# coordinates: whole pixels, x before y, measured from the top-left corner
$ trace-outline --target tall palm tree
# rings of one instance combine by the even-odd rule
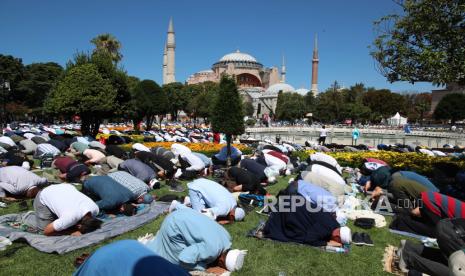
[[[121,49],[121,44],[112,34],[106,33],[105,34],[101,34],[91,40],[91,44],[92,42],[96,47],[93,52],[103,51],[108,52],[110,55],[112,59],[115,64],[119,62],[122,58],[122,54],[118,51]]]

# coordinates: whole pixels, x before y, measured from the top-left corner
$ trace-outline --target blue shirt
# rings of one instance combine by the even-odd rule
[[[213,181],[204,178],[200,178],[188,183],[188,189],[200,193],[203,200],[208,208],[218,217],[224,216],[228,215],[230,211],[234,209],[237,205],[236,201],[232,194],[223,186]],[[201,211],[200,209],[195,211]]]
[[[121,240],[104,246],[100,248],[91,255],[73,274],[75,276],[96,276],[100,275],[123,276],[134,275],[132,276],[155,275],[178,276],[189,275],[184,269],[171,263],[159,256],[139,242],[132,240]]]
[[[231,238],[227,230],[215,221],[200,213],[190,208],[182,208],[173,212],[165,218],[154,240],[146,244],[146,246],[162,257],[174,264],[177,264],[189,270],[205,270],[209,264],[216,260],[222,253],[231,247]]]
[[[96,202],[97,206],[102,210],[111,210],[115,209],[119,207],[123,204],[127,202],[131,201],[138,197],[138,195],[136,195],[128,189],[120,184],[109,176],[94,176],[85,181],[83,185],[84,189],[90,193],[90,194],[99,198]]]
[[[119,164],[119,170],[123,170],[129,172],[130,174],[147,183],[151,180],[156,177],[156,173],[155,172],[151,167],[139,160],[135,159],[129,159]]]
[[[223,161],[227,161],[227,146],[224,146],[220,151],[219,153],[214,156],[219,160]],[[230,158],[233,159],[234,159],[241,156],[242,154],[242,152],[236,148],[232,146],[231,147],[231,153]]]
[[[212,165],[212,162],[210,158],[204,154],[195,152],[192,152],[193,154],[201,159],[205,165],[205,167],[208,167]]]
[[[326,212],[335,212],[337,208],[337,199],[328,191],[323,188],[302,180],[298,180],[298,193],[304,197],[308,201],[314,203],[318,206],[322,208]]]

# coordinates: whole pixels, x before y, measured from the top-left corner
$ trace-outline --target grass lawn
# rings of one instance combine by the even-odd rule
[[[233,239],[233,248],[248,249],[248,254],[243,269],[233,275],[277,275],[282,271],[286,276],[293,275],[384,275],[381,262],[385,246],[389,244],[398,245],[401,237],[388,232],[387,228],[367,230],[374,242],[375,247],[362,247],[352,246],[351,251],[347,254],[328,253],[306,246],[268,241],[263,241],[246,237],[246,233],[257,225],[260,220],[264,220],[267,218],[254,212],[248,214],[245,221],[226,226]],[[95,251],[98,247],[116,240],[127,239],[134,239],[146,233],[154,233],[159,229],[164,217],[160,217],[154,221],[140,228],[104,242],[95,246],[85,248],[62,255],[42,253],[22,242],[15,242],[4,251],[0,251],[0,275],[70,275],[74,270],[73,261],[84,252],[89,253]],[[287,185],[288,177],[282,179],[275,185],[268,189],[270,193],[275,194]],[[14,203],[5,208],[0,208],[0,215],[18,212],[18,203]],[[169,193],[168,188],[164,186],[159,190],[153,192],[159,196]],[[352,232],[363,232],[364,230],[351,225]],[[30,207],[32,202],[28,201]]]

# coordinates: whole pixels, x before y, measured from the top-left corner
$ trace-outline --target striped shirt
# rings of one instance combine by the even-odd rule
[[[423,208],[427,207],[426,208],[436,215],[442,218],[465,218],[465,203],[459,200],[452,197],[448,196],[435,192],[430,191],[421,193],[421,198],[423,202]]]
[[[139,179],[124,171],[116,171],[118,172],[109,173],[108,176],[110,177],[120,184],[125,187],[138,197],[148,192],[149,190],[149,186]]]
[[[43,154],[58,155],[62,152],[59,149],[52,145],[47,143],[41,143],[43,144],[38,144],[37,147],[35,156],[38,157],[45,155]]]

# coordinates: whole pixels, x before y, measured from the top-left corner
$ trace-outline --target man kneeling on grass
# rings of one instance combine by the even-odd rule
[[[24,222],[28,225],[42,230],[46,236],[61,235],[65,235],[69,234],[74,236],[78,236],[82,234],[88,233],[100,228],[102,221],[95,218],[99,211],[98,206],[88,197],[80,192],[72,184],[56,184],[48,187],[39,192],[36,197],[33,204],[35,212],[29,213]]]
[[[77,276],[114,275],[129,275],[138,276],[153,275],[176,276],[189,276],[190,274],[182,268],[170,262],[159,256],[138,242],[133,240],[123,240],[111,243],[100,248],[91,255],[72,275]]]
[[[127,216],[131,216],[135,214],[137,210],[136,205],[131,203],[132,201],[143,202],[146,195],[149,201],[153,201],[153,197],[147,194],[145,194],[141,196],[123,186],[109,176],[94,176],[83,183],[83,192],[91,198],[95,200],[99,209],[112,213],[121,213]]]
[[[7,197],[7,194],[16,197],[21,197],[34,198],[39,191],[39,187],[43,186],[47,184],[47,179],[39,176],[34,173],[27,170],[22,167],[16,166],[10,166],[6,167],[0,168],[0,197]]]
[[[235,199],[231,193],[224,187],[218,183],[204,178],[200,178],[188,183],[189,195],[188,201],[185,200],[186,205],[191,205],[193,209],[206,215],[222,224],[232,223],[234,221],[239,221],[243,220],[245,216],[245,212],[242,208],[238,207]],[[183,205],[174,200],[169,210],[171,211],[178,205]]]
[[[275,208],[263,228],[258,230],[254,235],[259,238],[267,238],[284,242],[292,242],[306,244],[313,246],[340,246],[351,243],[351,230],[347,227],[341,227],[335,217],[334,213],[326,211],[316,203],[312,202],[307,202],[302,196],[291,189],[292,185],[278,194],[278,203],[273,207]],[[306,204],[296,204],[296,202],[303,202]]]
[[[246,252],[247,251],[237,249],[231,250],[231,237],[227,231],[220,225],[206,216],[181,204],[179,204],[172,213],[165,218],[155,238],[147,242],[146,246],[165,259],[188,270],[203,270],[220,275],[225,272],[241,270]]]

